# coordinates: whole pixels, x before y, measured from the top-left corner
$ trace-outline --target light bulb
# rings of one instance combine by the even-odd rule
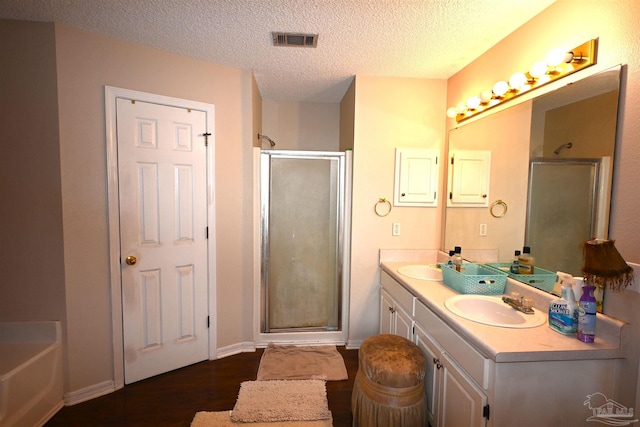
[[[446,113],[448,118],[454,118],[457,116],[458,112],[458,111],[455,107],[451,107],[449,108],[448,108]]]
[[[479,96],[473,96],[468,99],[467,104],[466,104],[468,108],[473,110],[475,109],[480,105],[481,101]]]
[[[491,90],[484,90],[480,92],[480,99],[483,104],[485,104],[491,101],[493,94]]]
[[[498,81],[493,87],[493,92],[496,96],[501,97],[509,90],[509,85],[504,81]]]
[[[458,103],[456,107],[459,114],[462,114],[466,112],[467,111],[467,107],[465,103],[461,102],[459,103]]]
[[[549,52],[545,57],[545,61],[549,66],[554,67],[558,66],[560,64],[565,61],[566,55],[567,54],[564,50],[557,48],[559,49],[554,49]]]
[[[529,73],[533,78],[537,79],[546,74],[547,70],[548,70],[548,66],[546,62],[541,61],[534,63],[529,71]]]
[[[519,72],[512,75],[509,80],[509,85],[511,88],[519,90],[520,89],[526,84],[527,80],[526,76],[523,73]]]

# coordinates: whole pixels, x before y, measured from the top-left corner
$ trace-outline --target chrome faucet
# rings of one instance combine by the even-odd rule
[[[509,305],[515,309],[519,311],[530,315],[535,313],[532,307],[532,299],[529,297],[525,297],[521,296],[516,292],[512,292],[511,297],[503,296],[502,301]]]

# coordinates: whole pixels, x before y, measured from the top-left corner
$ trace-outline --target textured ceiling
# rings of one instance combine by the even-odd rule
[[[277,101],[322,102],[338,103],[355,75],[385,76],[447,79],[556,0],[241,0],[0,0],[0,18],[39,21],[55,21],[89,31],[233,67],[253,70],[263,99]],[[318,48],[273,47],[271,39],[271,31],[319,33]]]

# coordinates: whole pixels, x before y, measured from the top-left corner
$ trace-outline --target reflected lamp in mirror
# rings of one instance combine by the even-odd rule
[[[622,291],[633,282],[633,270],[624,260],[614,245],[614,240],[593,239],[585,242],[583,247],[584,255],[584,264],[582,270],[585,280],[603,291],[607,287],[615,291]]]
[[[472,96],[465,102],[460,102],[454,107],[447,108],[447,116],[460,122],[473,116],[521,95],[533,89],[567,76],[592,65],[596,64],[596,55],[597,39],[592,39],[571,50],[554,49],[547,54],[544,61],[535,62],[527,72],[518,72],[513,74],[508,81],[499,81],[493,85],[492,90],[482,90],[478,96]]]

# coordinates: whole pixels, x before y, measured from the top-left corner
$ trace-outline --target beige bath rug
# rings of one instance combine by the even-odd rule
[[[333,345],[321,346],[293,346],[269,344],[262,355],[256,380],[310,379],[317,379],[330,381],[347,380],[348,376],[343,357]]]
[[[211,412],[203,412],[197,412],[190,426],[192,427],[274,427],[275,425],[283,427],[334,427],[331,419],[326,420],[308,421],[288,421],[275,423],[236,423],[232,421],[230,415],[231,411]]]
[[[237,401],[231,415],[232,421],[245,423],[266,422],[299,421],[326,420],[332,418],[328,405],[325,382],[320,380],[275,380],[271,381],[248,381],[241,384]]]

